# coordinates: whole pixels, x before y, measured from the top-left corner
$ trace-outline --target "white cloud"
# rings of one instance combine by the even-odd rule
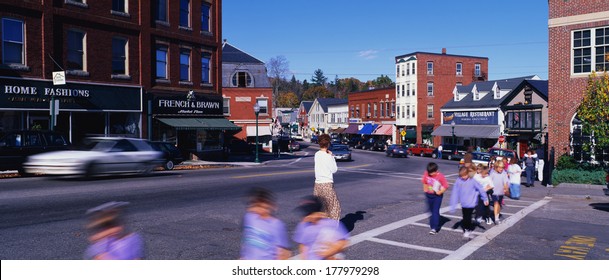
[[[373,59],[377,57],[378,51],[376,50],[366,50],[364,51],[360,51],[358,55],[358,57],[368,60],[369,60]]]

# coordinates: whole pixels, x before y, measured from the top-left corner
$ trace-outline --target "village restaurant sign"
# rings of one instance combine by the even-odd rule
[[[456,125],[498,125],[498,111],[458,111],[454,112],[443,112],[443,124],[450,124],[454,121]]]
[[[78,83],[69,83],[65,85],[54,86],[52,81],[24,79],[12,79],[0,78],[0,109],[29,110],[49,110],[49,103],[52,99],[59,100],[61,111],[99,111],[142,112],[142,96],[140,87],[131,87]]]

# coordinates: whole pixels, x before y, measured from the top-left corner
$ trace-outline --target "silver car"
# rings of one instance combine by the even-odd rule
[[[340,144],[332,144],[329,149],[332,153],[333,157],[337,160],[343,160],[348,161],[352,160],[352,156],[351,151],[348,145]]]
[[[30,156],[24,165],[25,172],[33,174],[54,175],[73,175],[90,177],[100,175],[133,173],[142,174],[148,174],[152,172],[154,168],[162,165],[162,153],[153,149],[144,139],[111,137],[95,137],[85,139],[85,150],[75,150],[51,152]]]

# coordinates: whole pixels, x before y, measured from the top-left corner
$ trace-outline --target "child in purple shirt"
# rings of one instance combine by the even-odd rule
[[[249,206],[243,220],[243,234],[241,248],[240,258],[247,260],[263,260],[286,259],[290,257],[289,244],[286,228],[282,221],[273,216],[276,206],[274,197],[270,191],[260,188],[256,188],[251,192]]]
[[[467,167],[464,166],[459,169],[459,176],[455,183],[451,194],[450,207],[451,213],[455,210],[457,203],[461,204],[463,219],[461,224],[464,231],[463,238],[469,238],[474,228],[472,221],[472,214],[478,203],[478,197],[483,200],[485,205],[488,205],[488,199],[484,187],[474,179],[470,177],[469,171]]]
[[[293,238],[299,245],[299,251],[303,259],[313,260],[334,259],[344,259],[342,254],[348,243],[349,233],[341,222],[328,218],[326,213],[322,212],[323,206],[319,198],[315,196],[310,196],[304,199],[306,200],[297,208],[303,212],[304,216],[303,220],[297,225]]]

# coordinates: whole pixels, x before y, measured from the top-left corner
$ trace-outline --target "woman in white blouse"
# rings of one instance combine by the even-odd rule
[[[319,135],[318,141],[320,149],[315,155],[314,159],[315,165],[315,181],[313,194],[321,199],[324,206],[324,209],[330,219],[340,220],[341,215],[341,209],[340,204],[333,186],[333,173],[336,173],[337,169],[336,162],[330,150],[328,150],[331,141],[330,136],[326,134]]]

